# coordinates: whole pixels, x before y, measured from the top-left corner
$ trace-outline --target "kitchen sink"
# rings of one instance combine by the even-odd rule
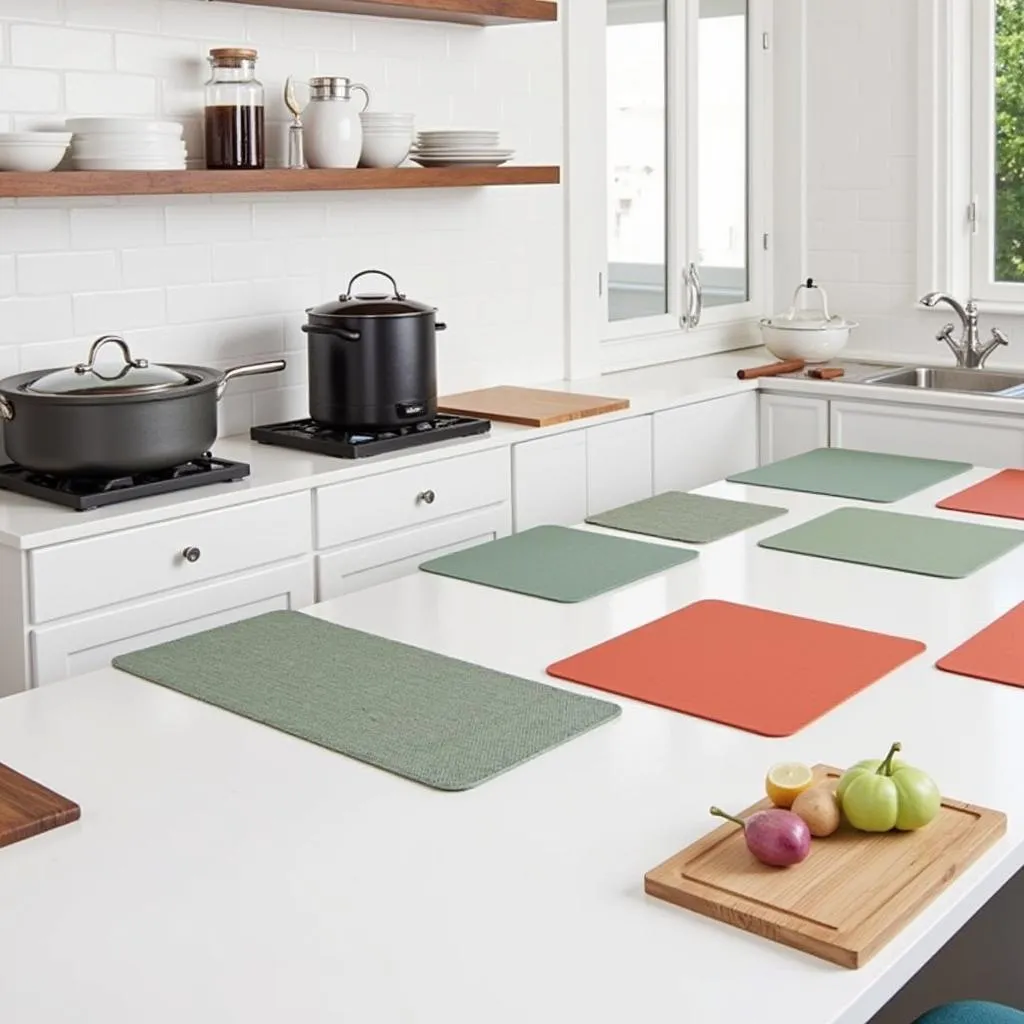
[[[996,394],[1005,394],[1019,388],[1024,398],[1024,374],[953,367],[942,368],[930,367],[902,367],[864,378],[861,383],[928,390]]]

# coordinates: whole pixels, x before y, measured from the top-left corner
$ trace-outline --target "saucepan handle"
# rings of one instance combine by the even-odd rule
[[[359,341],[361,336],[359,332],[340,327],[331,327],[319,325],[307,325],[302,326],[302,331],[308,334],[312,333],[321,334],[329,334],[350,341]]]
[[[245,376],[263,374],[282,371],[287,365],[285,360],[274,360],[265,362],[243,365],[231,368],[225,371],[224,377],[217,387],[216,398],[220,400],[230,380]]]

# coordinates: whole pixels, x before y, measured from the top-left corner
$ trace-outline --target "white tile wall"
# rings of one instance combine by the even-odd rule
[[[557,186],[514,189],[46,200],[0,200],[0,375],[78,361],[97,334],[124,332],[138,353],[152,359],[225,365],[282,354],[290,361],[287,373],[238,381],[221,406],[222,433],[242,432],[252,423],[306,414],[304,308],[336,298],[355,272],[374,265],[391,271],[408,294],[437,305],[450,330],[439,337],[439,371],[442,390],[557,378],[563,373],[562,196]],[[364,19],[196,0],[0,0],[0,129],[58,126],[66,113],[153,113],[185,119],[191,158],[200,161],[202,88],[209,46],[246,43],[260,47],[259,75],[268,88],[269,162],[282,163],[287,117],[280,96],[286,74],[338,73],[367,82],[376,108],[415,111],[421,126],[488,123],[500,129],[524,163],[561,163],[561,40],[558,26],[544,25],[486,30],[385,19]]]
[[[860,322],[850,347],[901,357],[912,356],[945,362],[949,353],[934,337],[947,315],[918,309],[915,270],[917,182],[916,150],[917,86],[917,5],[906,0],[859,0],[815,0],[807,4],[808,272],[827,288],[833,309]],[[985,325],[999,323],[1011,336],[1011,345],[994,355],[992,365],[1024,365],[1024,318],[985,314]],[[786,231],[785,212],[776,213],[776,231]]]

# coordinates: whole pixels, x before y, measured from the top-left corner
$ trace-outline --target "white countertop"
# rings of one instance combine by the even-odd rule
[[[447,441],[365,459],[347,460],[258,444],[243,435],[218,439],[213,453],[219,457],[249,463],[252,475],[242,481],[186,490],[167,495],[136,500],[82,513],[0,490],[0,545],[28,549],[89,537],[185,515],[210,511],[249,501],[322,486],[457,455],[503,447],[513,443],[667,408],[754,390],[757,383],[737,380],[736,369],[751,365],[750,352],[736,352],[585,381],[547,383],[539,387],[630,398],[630,410],[544,428],[533,428],[493,422],[489,435]]]
[[[1024,547],[963,581],[946,581],[760,550],[755,540],[843,504],[831,498],[720,484],[704,492],[788,507],[790,515],[702,549],[697,561],[579,605],[559,605],[420,573],[317,607],[312,614],[579,692],[590,692],[545,677],[545,665],[703,597],[730,599],[924,640],[929,650],[788,740],[772,740],[622,699],[622,717],[464,794],[441,794],[110,669],[0,700],[1,760],[82,803],[82,821],[0,851],[0,901],[8,926],[0,932],[0,1007],[16,1024],[178,1024],[182,1021],[326,1024],[623,1024],[856,1024],[866,1021],[1024,862],[1024,693],[939,672],[933,661],[1024,598]],[[898,738],[909,760],[933,773],[945,794],[1008,812],[1009,833],[861,970],[846,970],[644,896],[643,873],[713,827],[709,803],[740,809],[759,796],[765,768],[781,758],[840,764],[880,755]],[[934,509],[934,501],[988,474],[975,469],[889,508],[979,521]]]
[[[346,460],[261,445],[240,434],[217,441],[214,455],[250,464],[252,472],[246,480],[138,500],[81,513],[0,490],[0,545],[28,549],[99,535],[155,522],[385,472],[438,459],[480,451],[656,411],[756,390],[833,399],[855,399],[1019,415],[1024,411],[1022,400],[973,394],[918,392],[904,388],[871,387],[845,380],[822,382],[796,375],[747,381],[737,380],[737,369],[773,362],[775,358],[760,347],[638,369],[590,379],[537,384],[542,388],[629,398],[630,409],[539,429],[494,422],[489,435],[448,441],[367,459]]]

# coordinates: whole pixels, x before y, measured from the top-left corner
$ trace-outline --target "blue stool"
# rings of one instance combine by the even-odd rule
[[[966,1001],[947,1004],[936,1008],[919,1018],[916,1024],[1024,1024],[1024,1012],[994,1003],[977,1001]]]

